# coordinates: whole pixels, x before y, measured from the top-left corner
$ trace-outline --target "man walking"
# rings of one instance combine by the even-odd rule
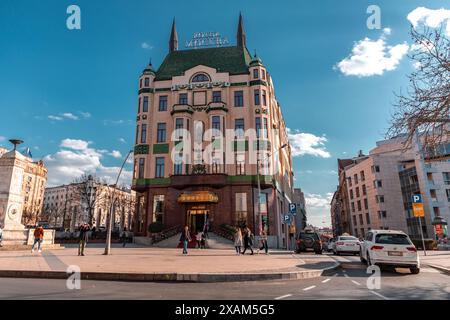
[[[185,226],[184,230],[183,230],[181,235],[180,240],[183,244],[183,255],[186,254],[187,256],[188,252],[188,244],[191,239],[190,235],[189,228],[188,226]]]
[[[258,250],[258,254],[259,252],[259,251],[264,249],[265,250],[265,254],[268,254],[268,237],[267,232],[265,228],[264,227],[260,237],[261,245],[261,246]]]
[[[79,241],[78,256],[84,256],[84,250],[88,240],[88,232],[90,231],[90,227],[88,224],[84,224],[80,226],[79,231]]]
[[[42,226],[38,226],[34,231],[34,242],[31,251],[31,253],[34,253],[35,247],[37,243],[38,245],[38,252],[40,253],[42,252],[41,248],[41,244],[43,240],[44,236],[44,230]]]
[[[254,253],[252,248],[253,242],[251,230],[250,231],[249,227],[245,227],[244,232],[244,250],[242,253],[243,256],[248,248],[249,250],[250,248],[251,254],[252,256]]]
[[[3,227],[4,226],[0,225],[0,247],[4,246],[3,245],[2,243],[3,239]]]

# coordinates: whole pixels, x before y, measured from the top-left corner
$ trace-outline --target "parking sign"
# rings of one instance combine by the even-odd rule
[[[424,207],[422,202],[422,198],[421,194],[416,194],[412,196],[412,198],[413,204],[412,202],[413,213],[414,217],[423,217],[425,216]]]
[[[289,206],[289,211],[292,215],[296,215],[297,211],[297,207],[295,203],[290,203]]]
[[[413,198],[413,203],[422,203],[422,198],[421,194],[415,194],[411,197]]]

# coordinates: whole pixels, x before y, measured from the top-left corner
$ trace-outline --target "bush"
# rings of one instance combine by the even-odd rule
[[[437,249],[437,241],[436,241],[432,239],[424,239],[426,251],[427,250],[434,250],[436,247]],[[423,250],[423,244],[421,239],[411,239],[416,248],[420,250]]]
[[[151,233],[158,233],[164,230],[165,226],[160,222],[156,222],[151,224],[148,226],[148,231]]]

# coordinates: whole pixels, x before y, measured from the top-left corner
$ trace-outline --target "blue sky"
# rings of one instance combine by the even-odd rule
[[[31,149],[35,159],[46,158],[52,170],[50,182],[69,182],[80,168],[96,171],[104,177],[112,175],[133,143],[138,77],[150,58],[157,68],[168,51],[168,40],[172,18],[176,17],[181,48],[195,31],[218,31],[235,43],[238,12],[243,12],[248,48],[252,52],[256,49],[274,79],[276,92],[294,143],[302,147],[294,160],[295,183],[307,193],[311,222],[317,225],[329,225],[329,197],[337,185],[336,159],[354,156],[360,149],[367,152],[383,137],[395,97],[394,92],[406,87],[406,76],[413,68],[405,52],[410,44],[408,14],[419,7],[450,9],[448,1],[424,1],[404,0],[375,2],[358,0],[338,2],[334,0],[306,1],[205,1],[77,0],[69,1],[55,0],[41,1],[1,0],[0,5],[0,89],[0,145],[7,146],[6,138],[21,137]],[[66,27],[66,8],[74,3],[81,8],[82,30],[69,31]],[[381,30],[369,30],[366,25],[367,6],[377,4],[381,10]],[[362,65],[355,64],[351,58],[358,43],[364,60]],[[63,159],[68,159],[67,166],[63,166]]]

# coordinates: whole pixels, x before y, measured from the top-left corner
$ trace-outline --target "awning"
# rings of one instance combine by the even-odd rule
[[[215,193],[207,191],[197,191],[199,192],[182,193],[178,198],[178,202],[181,203],[197,203],[201,202],[206,203],[217,203],[218,201],[218,197]]]

